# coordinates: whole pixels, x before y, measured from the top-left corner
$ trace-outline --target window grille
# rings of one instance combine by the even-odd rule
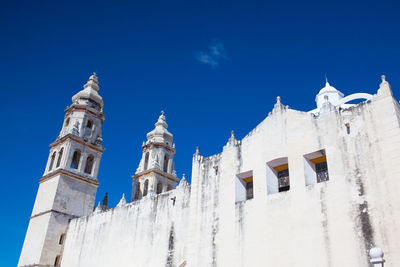
[[[328,181],[329,179],[328,169],[327,166],[327,162],[325,161],[326,162],[322,162],[315,164],[317,178],[317,182],[319,183],[321,182]]]
[[[253,198],[253,181],[249,181],[251,182],[247,182],[246,185],[246,199],[249,199]]]
[[[278,172],[278,178],[279,192],[286,191],[288,191],[290,188],[289,174],[289,170],[287,169],[286,169]]]
[[[246,183],[246,199],[252,199],[253,197],[253,181],[250,181]]]

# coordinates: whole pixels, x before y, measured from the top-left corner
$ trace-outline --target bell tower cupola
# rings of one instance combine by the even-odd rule
[[[103,108],[104,104],[102,98],[98,93],[99,87],[98,82],[98,78],[94,72],[89,78],[83,89],[72,97],[72,104],[65,109],[64,122],[59,135],[51,145],[50,153],[48,163],[44,172],[45,176],[59,169],[62,169],[82,176],[89,179],[96,180],[101,157],[103,151],[101,127],[104,120]]]
[[[135,175],[133,175],[132,201],[139,199],[147,195],[148,193],[153,192],[158,194],[175,188],[179,179],[177,178],[174,165],[175,146],[173,142],[173,135],[167,130],[168,126],[163,110],[155,124],[155,128],[147,134],[147,141],[142,144],[142,158],[136,171]]]

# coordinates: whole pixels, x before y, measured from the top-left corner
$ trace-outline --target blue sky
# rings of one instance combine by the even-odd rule
[[[238,138],[242,138],[266,117],[280,94],[283,103],[297,110],[312,110],[315,106],[314,97],[324,85],[325,74],[329,79],[330,83],[345,94],[360,92],[375,93],[380,82],[380,75],[385,73],[397,97],[399,88],[400,36],[399,3],[394,1],[213,1],[1,1],[0,14],[0,110],[3,118],[0,134],[2,142],[0,155],[2,184],[0,194],[3,205],[0,226],[3,241],[0,245],[0,266],[16,266],[22,246],[38,186],[38,179],[43,173],[48,155],[49,145],[57,136],[61,128],[64,108],[71,103],[71,97],[80,90],[93,70],[98,73],[106,118],[103,129],[105,151],[100,168],[98,200],[108,191],[111,207],[118,202],[122,193],[131,194],[131,177],[138,165],[145,134],[152,130],[161,109],[165,110],[169,129],[174,135],[177,152],[175,162],[178,175],[186,173],[190,179],[192,154],[198,144],[203,155],[219,154],[233,129]]]

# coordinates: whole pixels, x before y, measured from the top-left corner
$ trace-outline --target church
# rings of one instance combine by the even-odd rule
[[[370,266],[370,248],[379,247],[385,252],[386,267],[397,266],[400,261],[400,111],[399,103],[394,99],[391,88],[384,75],[376,94],[357,93],[346,96],[328,83],[316,94],[316,108],[310,111],[291,110],[278,96],[273,109],[266,118],[242,139],[238,141],[233,132],[219,154],[204,156],[197,147],[192,159],[191,184],[183,177],[177,177],[174,164],[175,144],[163,111],[142,146],[142,157],[132,178],[131,197],[123,196],[116,207],[109,207],[106,198],[99,205],[94,203],[99,182],[97,178],[103,150],[102,144],[103,100],[99,93],[98,77],[93,73],[81,91],[72,97],[72,104],[66,108],[63,125],[59,135],[50,146],[49,156],[39,186],[19,260],[18,267],[49,266],[74,267],[236,267],[286,266],[325,267],[344,266],[363,267]]]

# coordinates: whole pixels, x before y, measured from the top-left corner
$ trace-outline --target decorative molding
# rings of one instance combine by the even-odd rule
[[[162,143],[153,143],[145,145],[142,147],[142,151],[144,152],[149,149],[154,147],[157,148],[164,148],[169,151],[171,151],[175,153],[175,148],[171,147],[168,146]]]
[[[179,179],[178,178],[171,175],[165,173],[161,171],[154,168],[153,168],[145,171],[143,171],[132,176],[133,179],[137,179],[144,176],[149,174],[151,173],[155,173],[167,178],[168,179],[175,182],[179,181]]]
[[[97,147],[91,144],[86,142],[75,136],[71,134],[68,134],[57,140],[49,145],[51,146],[49,147],[53,147],[63,143],[64,142],[70,139],[75,141],[79,143],[87,146],[91,148],[100,152],[104,152],[105,148],[103,147]]]
[[[58,169],[46,175],[39,179],[40,183],[41,183],[50,179],[54,177],[55,175],[60,174],[66,175],[68,177],[82,181],[86,182],[93,185],[98,186],[100,183],[97,181],[80,176],[71,172],[67,171],[63,169]]]
[[[73,111],[75,110],[80,111],[86,111],[95,116],[99,118],[100,119],[104,120],[104,113],[102,112],[98,112],[97,110],[93,109],[95,111],[89,110],[93,108],[88,107],[85,105],[74,104],[69,107],[66,108],[64,112],[65,112],[65,115],[69,115]]]

